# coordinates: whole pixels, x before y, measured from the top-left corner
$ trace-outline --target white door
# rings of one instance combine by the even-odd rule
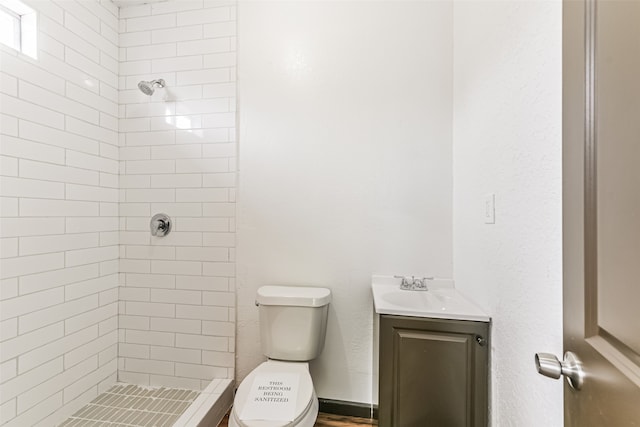
[[[565,0],[563,31],[563,144],[564,314],[564,349],[574,353],[581,361],[585,380],[578,391],[565,382],[565,426],[588,427],[640,426],[640,0]]]

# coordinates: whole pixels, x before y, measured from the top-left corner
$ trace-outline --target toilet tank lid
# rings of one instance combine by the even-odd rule
[[[263,286],[258,289],[256,302],[260,305],[300,306],[303,307],[321,307],[329,304],[331,300],[331,292],[328,288],[293,286],[278,286],[271,285],[267,286]]]

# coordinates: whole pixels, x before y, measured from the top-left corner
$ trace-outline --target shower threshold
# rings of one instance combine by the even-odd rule
[[[231,380],[213,380],[203,392],[198,391],[174,388],[141,386],[137,385],[118,383],[76,412],[69,418],[58,427],[96,427],[100,426],[147,427],[197,426],[202,425],[215,425],[222,418],[232,401],[232,393]]]

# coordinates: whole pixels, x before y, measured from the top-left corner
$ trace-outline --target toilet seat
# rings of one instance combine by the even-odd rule
[[[269,360],[263,363],[253,370],[241,383],[236,393],[230,421],[230,425],[242,427],[284,427],[313,425],[317,416],[318,408],[318,401],[314,391],[311,377],[308,368],[308,363],[304,362],[289,362]],[[250,392],[255,375],[266,373],[294,373],[300,375],[296,404],[295,418],[293,422],[283,421],[257,420],[241,420],[239,415],[243,412],[244,405]],[[308,420],[311,420],[310,425]]]

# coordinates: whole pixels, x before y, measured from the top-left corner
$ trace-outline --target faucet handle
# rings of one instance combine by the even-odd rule
[[[429,277],[415,278],[412,277],[412,288],[416,290],[428,290],[427,281],[435,279],[433,277]]]
[[[408,287],[410,284],[408,280],[407,276],[394,275],[394,278],[401,279],[401,288]]]
[[[421,280],[420,279],[416,279],[415,276],[411,276],[411,279],[407,276],[394,276],[395,278],[399,278],[401,279],[400,288],[402,290],[412,290],[416,289],[417,281]]]

